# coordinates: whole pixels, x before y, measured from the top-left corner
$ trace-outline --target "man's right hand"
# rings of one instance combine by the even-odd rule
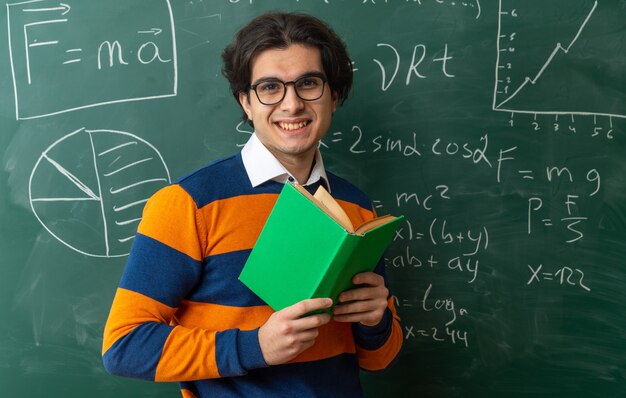
[[[286,363],[314,344],[315,340],[319,333],[318,328],[330,321],[331,317],[328,313],[316,314],[304,317],[302,316],[313,311],[330,308],[332,304],[332,300],[328,298],[316,298],[302,301],[280,311],[273,313],[264,325],[260,327],[258,334],[260,347],[265,361],[268,365],[276,365]]]

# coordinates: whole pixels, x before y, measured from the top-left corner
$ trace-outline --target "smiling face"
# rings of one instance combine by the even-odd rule
[[[286,95],[282,101],[273,105],[261,104],[252,89],[249,94],[239,93],[239,100],[249,119],[253,122],[256,135],[268,150],[285,166],[310,167],[319,141],[326,133],[330,125],[332,114],[336,110],[337,100],[326,83],[323,96],[315,101],[303,101],[296,94],[293,84],[287,85]],[[257,55],[252,63],[250,83],[254,84],[262,80],[273,79],[284,81],[292,81],[306,75],[324,75],[320,52],[317,48],[293,44],[285,49],[268,49]]]

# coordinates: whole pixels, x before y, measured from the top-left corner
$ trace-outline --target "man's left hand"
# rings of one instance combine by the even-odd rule
[[[385,286],[383,277],[373,272],[366,272],[354,276],[352,282],[359,287],[343,292],[339,297],[339,302],[334,309],[334,320],[340,322],[359,322],[366,326],[375,326],[381,321],[387,307],[387,300],[389,292]]]

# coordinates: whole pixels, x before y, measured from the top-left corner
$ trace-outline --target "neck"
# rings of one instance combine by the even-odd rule
[[[297,181],[300,184],[304,184],[307,182],[313,168],[315,156],[316,151],[310,151],[312,152],[296,157],[286,157],[282,156],[277,158],[279,161]]]

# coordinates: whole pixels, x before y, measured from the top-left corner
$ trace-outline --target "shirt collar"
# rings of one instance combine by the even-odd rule
[[[245,169],[252,186],[256,187],[267,181],[272,180],[283,184],[290,180],[296,180],[289,172],[259,140],[256,134],[252,134],[250,138],[241,151],[242,158]],[[330,193],[330,187],[320,151],[316,149],[313,168],[307,181],[304,185],[309,185],[317,182],[321,179]]]

